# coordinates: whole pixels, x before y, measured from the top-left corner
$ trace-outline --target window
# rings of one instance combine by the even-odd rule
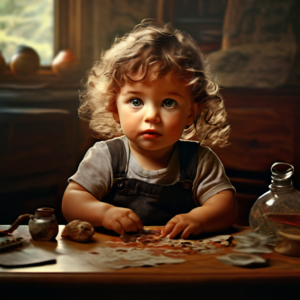
[[[104,1],[60,0],[0,0],[0,49],[7,63],[7,67],[4,73],[0,74],[0,88],[10,87],[31,86],[32,88],[41,86],[58,87],[78,87],[80,84],[80,79],[72,80],[68,78],[60,78],[52,72],[51,67],[52,60],[60,50],[66,49],[70,49],[78,59],[82,70],[81,74],[78,74],[78,78],[82,78],[87,70],[91,67],[95,57],[94,53],[98,48],[93,46],[93,40],[101,41],[94,33],[94,21],[95,17],[100,18],[105,12],[99,9]],[[38,53],[41,59],[41,65],[39,70],[36,74],[21,78],[16,76],[10,71],[9,64],[13,53],[19,44],[25,44],[35,49]],[[95,6],[97,6],[97,15],[95,15]]]
[[[36,50],[40,57],[41,65],[50,65],[53,58],[54,46],[54,0],[1,0],[0,5],[0,48],[4,57],[6,62],[10,62],[13,55],[16,49],[19,45],[25,45],[31,47]]]
[[[45,3],[48,3],[49,21],[51,17],[50,11],[52,6],[53,23],[52,21],[52,31],[49,30],[48,41],[52,34],[52,45],[49,46],[48,58],[43,60],[41,67],[37,73],[23,78],[18,78],[10,71],[9,66],[0,76],[0,87],[14,87],[18,88],[24,86],[32,88],[41,86],[54,87],[76,87],[80,86],[80,80],[92,66],[94,62],[99,59],[101,50],[109,48],[116,35],[123,35],[123,31],[130,31],[136,23],[143,19],[148,17],[155,18],[157,9],[157,1],[151,0],[83,0],[0,0],[0,8],[4,5],[12,5],[16,3],[26,3],[26,10],[30,10],[28,3],[34,3],[31,14],[40,14],[42,10],[46,10]],[[81,71],[77,73],[79,79],[60,78],[53,73],[50,64],[59,51],[64,49],[68,49],[72,51],[77,58],[81,67]],[[11,54],[4,54],[7,55],[6,61],[9,62]],[[0,32],[0,46],[3,39]],[[161,7],[163,2],[159,0]],[[0,26],[5,26],[3,25],[0,20]],[[36,47],[34,47],[39,53],[42,56]],[[15,48],[15,43],[11,48]],[[31,43],[27,46],[33,46]]]

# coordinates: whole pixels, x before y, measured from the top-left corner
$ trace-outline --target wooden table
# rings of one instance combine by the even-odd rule
[[[76,251],[91,251],[100,245],[108,246],[102,242],[112,239],[109,235],[97,232],[94,236],[92,242],[87,244],[82,244],[62,239],[60,234],[64,226],[60,224],[60,231],[57,238],[57,242],[41,242],[33,241],[28,231],[28,226],[21,226],[14,232],[14,236],[21,236],[30,241],[30,246],[46,250],[50,253],[65,253],[56,255],[58,263],[48,265],[14,269],[0,268],[0,299],[2,300],[3,293],[11,299],[71,299],[181,299],[192,297],[199,299],[260,299],[299,299],[300,275],[300,257],[290,257],[281,255],[275,252],[260,255],[268,259],[269,263],[267,267],[253,268],[245,268],[230,266],[220,262],[214,257],[234,251],[233,247],[227,248],[220,254],[202,254],[188,255],[185,263],[174,265],[161,265],[157,267],[144,267],[115,270],[104,267],[100,268],[84,263],[76,258]],[[0,229],[4,229],[9,226],[1,225]]]

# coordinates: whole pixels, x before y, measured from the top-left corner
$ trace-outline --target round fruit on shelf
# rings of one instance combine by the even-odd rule
[[[53,61],[52,64],[52,69],[55,74],[59,76],[67,78],[68,77],[72,77],[76,76],[76,73],[79,69],[79,65],[77,57],[75,56],[71,50],[61,50],[56,56]]]
[[[21,45],[19,45],[12,57],[11,63],[10,64],[10,68],[13,73],[18,76],[27,76],[36,73],[39,67],[40,63],[40,59],[38,53],[32,48],[27,46]]]

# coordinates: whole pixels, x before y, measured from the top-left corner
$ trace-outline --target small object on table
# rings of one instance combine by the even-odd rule
[[[93,236],[95,232],[94,228],[89,222],[78,220],[74,220],[72,221],[66,225],[61,235],[64,238],[72,240],[78,242],[86,242]]]
[[[250,253],[270,253],[273,251],[272,250],[269,246],[270,243],[273,243],[274,239],[272,237],[249,231],[250,232],[247,232],[242,235],[235,235],[234,238],[237,242],[237,244],[235,248],[235,251],[239,252]]]
[[[217,256],[216,259],[225,264],[235,266],[247,266],[255,264],[266,264],[267,260],[257,255],[245,253],[241,254],[242,253],[231,253],[221,256]]]
[[[287,255],[290,256],[300,256],[300,229],[295,228],[295,229],[289,228],[291,229],[283,229],[278,232],[278,239],[277,244],[275,248],[275,251],[281,254]]]
[[[23,220],[28,219],[33,215],[30,214],[23,214],[25,215],[20,215],[13,224],[12,224],[10,228],[4,230],[0,230],[0,236],[8,236],[6,235],[10,236],[18,227]]]
[[[29,231],[33,239],[39,241],[49,241],[55,239],[58,233],[58,224],[55,217],[53,208],[43,207],[45,208],[40,208],[36,210],[36,215],[27,214],[21,215],[17,219],[9,229],[3,230],[0,231],[0,236],[11,235],[11,233],[17,229],[23,219],[29,219]]]
[[[103,247],[99,248],[94,248],[92,252],[82,252],[80,257],[93,265],[101,267],[105,266],[114,269],[121,269],[131,267],[150,267],[157,266],[163,264],[179,264],[185,262],[186,260],[182,258],[165,256],[161,253],[153,253],[151,249],[143,248],[130,247],[124,248],[118,248]]]
[[[143,229],[136,233],[129,233],[125,232],[120,236],[120,240],[125,243],[134,242],[138,241],[141,242],[147,243],[148,242],[155,242],[161,240],[161,230],[155,230]]]
[[[0,252],[3,252],[8,251],[12,249],[16,248],[22,245],[24,241],[25,240],[21,237],[16,237],[14,238],[0,238]]]
[[[54,240],[58,233],[58,224],[54,214],[54,210],[53,208],[43,207],[45,208],[40,208],[36,210],[36,214],[35,215],[30,217],[29,224],[29,230],[31,235],[34,240],[39,241],[47,241]]]
[[[271,167],[272,179],[271,181],[270,190],[257,199],[250,212],[249,219],[249,223],[252,231],[258,233],[277,238],[279,230],[300,227],[300,192],[294,188],[292,177],[295,168],[290,164],[282,162],[276,162]]]
[[[56,263],[56,258],[54,254],[50,253],[48,251],[37,248],[27,247],[25,248],[20,250],[12,251],[6,253],[2,253],[0,256],[0,267],[11,268],[24,267],[41,265],[48,264],[52,264]]]
[[[200,239],[186,240],[188,239],[170,239],[169,236],[162,237],[161,230],[154,230],[144,229],[137,233],[126,233],[126,232],[119,237],[109,241],[104,242],[107,243],[114,243],[122,245],[126,247],[138,247],[142,246],[146,248],[154,253],[160,253],[164,255],[175,257],[182,257],[188,255],[200,253],[203,254],[213,254],[222,251],[226,247],[227,247],[231,244],[232,236],[228,234],[226,235],[220,235],[208,237]]]

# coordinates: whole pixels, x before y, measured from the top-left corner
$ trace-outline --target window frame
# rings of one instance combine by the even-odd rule
[[[79,0],[54,0],[54,58],[60,50],[69,49],[74,53],[78,60],[81,67],[79,77],[84,75],[85,71],[90,67],[94,59],[93,35],[94,7],[96,1],[94,0],[85,1]],[[78,79],[69,80],[58,76],[53,72],[50,65],[44,66],[40,66],[36,74],[31,75],[24,77],[16,77],[11,71],[8,64],[6,68],[0,76],[0,88],[30,88],[51,87],[67,87],[65,88],[79,87],[80,83]]]
[[[41,66],[36,74],[22,78],[17,78],[10,70],[8,65],[4,73],[0,75],[0,88],[28,89],[32,89],[44,87],[57,88],[76,88],[80,87],[80,80],[93,65],[96,60],[99,60],[101,51],[110,48],[110,42],[107,36],[107,32],[109,32],[111,24],[110,13],[113,5],[110,0],[54,0],[54,58],[60,50],[67,49],[71,50],[78,59],[80,66],[80,70],[76,80],[65,79],[58,76],[52,72],[51,66]],[[166,0],[155,0],[154,2],[157,7],[157,16],[158,20],[162,21],[164,2]]]

